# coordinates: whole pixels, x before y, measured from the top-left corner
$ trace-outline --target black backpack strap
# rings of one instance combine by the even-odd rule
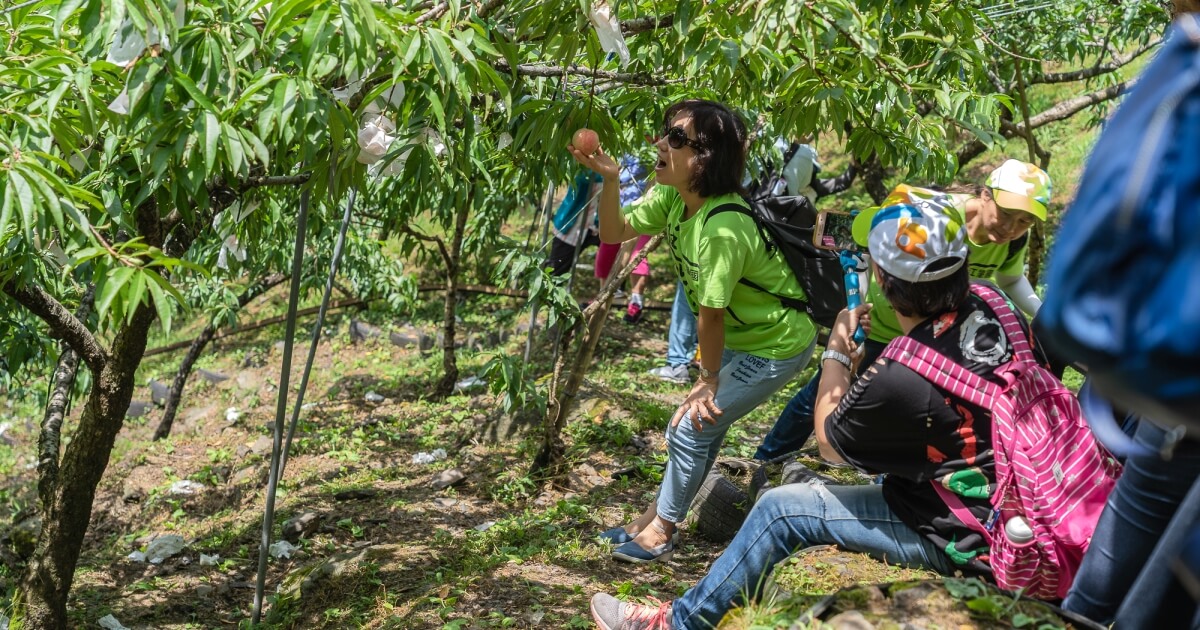
[[[714,215],[730,211],[740,212],[749,216],[754,220],[756,226],[769,254],[777,250],[777,246],[773,240],[760,219],[752,209],[735,203],[727,203],[711,210],[705,218],[705,221],[711,219]],[[760,285],[742,277],[737,282],[752,289],[771,295],[776,298],[786,307],[805,312],[813,316],[811,308],[807,301],[779,295],[768,290]]]
[[[1008,263],[1019,250],[1027,244],[1030,232],[1027,230],[1024,234],[1009,242],[1006,257],[1004,262]]]
[[[735,203],[727,203],[719,206],[711,210],[705,218],[705,223],[715,215],[731,211],[739,212],[750,217],[753,220],[762,240],[766,245],[768,253],[775,251],[776,245],[760,219],[752,209]],[[750,204],[750,200],[746,200],[746,204]]]

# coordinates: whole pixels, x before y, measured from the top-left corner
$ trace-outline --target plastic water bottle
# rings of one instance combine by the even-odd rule
[[[1034,535],[1028,523],[1023,517],[1019,516],[1014,516],[1007,520],[1004,529],[1007,538],[1013,545],[1021,545],[1033,541]]]

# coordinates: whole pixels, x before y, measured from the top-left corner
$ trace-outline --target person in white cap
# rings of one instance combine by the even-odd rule
[[[624,602],[601,592],[591,599],[591,615],[602,630],[713,628],[729,609],[757,597],[765,573],[796,550],[828,543],[898,565],[929,568],[943,574],[989,575],[986,540],[957,518],[938,495],[931,480],[957,494],[970,513],[982,522],[989,516],[988,486],[995,483],[990,413],[949,391],[942,390],[913,371],[885,357],[871,364],[857,381],[853,375],[863,351],[851,335],[859,324],[871,325],[870,304],[841,312],[829,336],[816,406],[816,433],[822,457],[833,462],[846,462],[870,474],[887,473],[883,484],[857,485],[790,484],[769,490],[759,499],[735,537],[704,578],[675,601],[648,605]],[[1012,309],[994,309],[970,291],[967,233],[957,212],[936,207],[899,204],[872,213],[865,236],[875,277],[898,316],[904,333],[991,382],[1004,383],[996,368],[1013,357],[1011,346],[998,319]]]

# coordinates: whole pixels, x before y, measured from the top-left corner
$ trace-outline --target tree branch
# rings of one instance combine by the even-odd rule
[[[1044,73],[1039,77],[1029,79],[1029,84],[1048,84],[1078,81],[1091,78],[1116,71],[1132,62],[1142,55],[1163,43],[1160,37],[1126,55],[1115,55],[1110,62],[1072,71],[1051,73]]]
[[[401,232],[408,234],[417,239],[422,241],[435,243],[440,251],[440,253],[447,265],[448,270],[453,266],[453,260],[444,242],[440,237],[434,236],[428,236],[418,232],[409,226],[402,226]]]
[[[477,19],[485,19],[496,9],[506,1],[504,0],[486,0],[480,4],[476,12]]]
[[[53,376],[52,385],[39,433],[38,448],[38,492],[44,514],[48,510],[57,484],[61,439],[61,428],[67,412],[79,365],[80,355],[67,344],[63,343],[58,361]],[[75,313],[75,319],[87,322],[94,302],[95,292],[95,283],[90,283]]]
[[[667,28],[671,28],[674,23],[674,14],[658,17],[650,16],[623,21],[620,25],[623,35],[630,35],[652,30]]]
[[[1028,127],[1023,123],[1006,125],[1002,123],[1000,133],[1004,138],[1024,137],[1027,129],[1036,129],[1051,123],[1064,120],[1089,107],[1118,97],[1133,86],[1133,81],[1127,81],[1062,101],[1030,118]],[[982,141],[976,140],[959,149],[957,157],[960,170],[966,164],[985,151],[987,147]]]
[[[449,7],[449,2],[441,2],[417,18],[414,23],[419,24],[439,18],[446,13]]]
[[[501,59],[494,62],[494,66],[498,71],[514,73],[521,76],[543,77],[551,77],[572,76],[610,80],[628,84],[645,85],[667,85],[678,81],[655,77],[642,73],[626,73],[595,69],[577,65],[565,66],[547,66],[528,64],[519,64],[515,69],[505,60]]]
[[[57,300],[39,286],[31,284],[19,285],[13,280],[7,280],[0,288],[13,299],[49,325],[51,337],[62,339],[81,356],[83,360],[94,373],[99,373],[109,359],[109,354],[87,327]]]
[[[248,178],[242,181],[238,187],[238,192],[243,192],[247,190],[259,187],[272,186],[280,186],[304,184],[310,179],[311,173],[302,173],[297,175],[281,176],[265,176]]]

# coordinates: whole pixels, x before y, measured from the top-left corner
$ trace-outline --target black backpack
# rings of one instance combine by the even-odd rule
[[[807,300],[775,295],[784,306],[805,312],[819,325],[831,328],[839,312],[846,308],[847,302],[845,291],[844,274],[838,255],[834,252],[817,248],[812,242],[817,212],[812,203],[805,196],[778,196],[762,195],[745,199],[750,206],[749,210],[737,204],[726,204],[713,209],[707,216],[706,221],[716,214],[729,211],[741,212],[753,218],[769,253],[781,252],[807,296]],[[771,293],[766,289],[742,277],[738,282],[761,292]]]

